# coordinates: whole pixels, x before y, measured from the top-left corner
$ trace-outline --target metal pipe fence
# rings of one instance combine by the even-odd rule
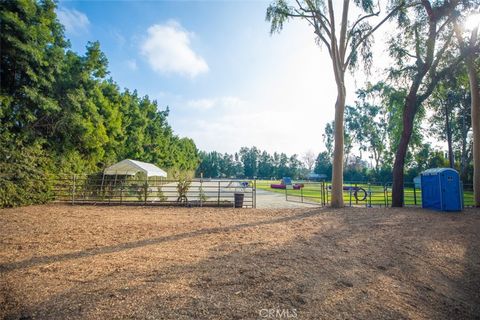
[[[62,177],[53,179],[53,197],[55,202],[67,202],[73,204],[141,205],[200,206],[230,207],[239,206],[246,208],[256,208],[256,189],[254,180],[223,180],[201,179],[186,180],[146,179],[133,178],[129,176],[97,176],[93,177],[73,175],[69,177]]]
[[[344,182],[343,189],[343,196],[345,205],[350,206],[359,206],[372,207],[374,206],[387,207],[391,206],[392,200],[392,184],[388,183],[384,184],[380,183],[354,181],[352,182]],[[285,188],[285,199],[289,201],[316,204],[323,206],[330,204],[332,186],[330,182],[298,182],[304,186],[298,190]],[[422,194],[420,186],[413,183],[404,183],[404,206],[422,206]],[[473,185],[466,183],[463,187],[463,199],[465,207],[474,206],[473,191]]]

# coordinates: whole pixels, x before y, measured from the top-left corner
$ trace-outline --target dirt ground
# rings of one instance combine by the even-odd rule
[[[303,319],[480,319],[480,210],[469,209],[461,213],[441,213],[412,209],[359,208],[331,209],[239,209],[112,207],[46,205],[0,210],[0,318],[13,319]]]

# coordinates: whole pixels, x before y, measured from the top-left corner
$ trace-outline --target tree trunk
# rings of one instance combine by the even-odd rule
[[[461,157],[461,178],[463,181],[467,181],[468,175],[468,164],[467,145],[467,133],[468,131],[466,127],[466,123],[465,118],[466,108],[462,108],[462,136]]]
[[[378,174],[380,166],[380,155],[378,155],[374,147],[372,151],[373,152],[373,156],[375,163],[375,173],[377,173]]]
[[[470,85],[471,95],[471,118],[473,133],[473,161],[474,173],[473,178],[474,200],[474,204],[476,207],[480,207],[480,96],[478,78],[475,68],[475,63],[473,57],[469,57],[466,62],[468,73]]]
[[[403,129],[399,144],[396,152],[393,170],[392,200],[392,207],[402,207],[404,203],[404,165],[410,139],[413,131],[414,119],[417,109],[417,93],[420,83],[419,77],[416,78],[405,101],[403,116]]]
[[[436,40],[440,27],[437,31],[437,23],[442,15],[437,15],[432,8],[430,1],[422,0],[421,2],[428,17],[428,38],[423,42],[419,37],[418,31],[415,27],[416,59],[416,63],[417,69],[405,101],[403,113],[403,124],[402,133],[396,153],[395,158],[393,172],[392,201],[392,207],[402,207],[404,204],[404,169],[405,159],[413,129],[415,115],[418,109],[418,105],[426,99],[427,99],[436,84],[439,82],[439,78],[429,84],[430,93],[425,92],[419,101],[418,91],[425,77],[434,65],[434,72],[444,50],[439,50],[435,55]],[[420,55],[421,51],[418,47],[421,41],[426,44],[425,57],[422,59]]]
[[[449,102],[451,101],[449,101],[445,103],[445,110],[446,130],[447,140],[448,150],[448,154],[449,164],[450,168],[454,168],[454,157],[452,143],[452,132],[450,124],[449,115]]]
[[[337,85],[337,100],[335,106],[334,140],[334,150],[332,172],[332,189],[331,206],[335,208],[339,208],[344,206],[343,195],[343,168],[344,160],[343,162],[344,150],[344,114],[346,95],[345,85],[342,83]]]

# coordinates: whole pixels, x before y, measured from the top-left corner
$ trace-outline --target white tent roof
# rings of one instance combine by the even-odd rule
[[[139,172],[143,172],[149,177],[156,176],[163,177],[167,177],[167,173],[158,167],[153,164],[129,159],[125,159],[105,169],[104,172],[105,175],[134,175]]]

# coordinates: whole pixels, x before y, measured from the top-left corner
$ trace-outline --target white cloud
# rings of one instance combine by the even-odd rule
[[[214,107],[216,102],[215,99],[194,99],[196,100],[191,100],[187,102],[187,106],[191,108],[197,109],[204,110],[210,109]]]
[[[208,72],[209,68],[205,60],[192,50],[190,42],[193,34],[188,32],[176,21],[170,21],[165,24],[157,24],[148,28],[148,35],[141,47],[141,52],[147,59],[153,70],[162,73],[175,73],[185,75],[193,78],[202,73]]]
[[[135,59],[130,59],[132,60],[127,60],[126,63],[127,66],[130,70],[135,71],[138,69],[137,63]]]
[[[90,22],[87,16],[83,13],[74,9],[58,8],[57,15],[59,20],[64,26],[67,33],[76,35],[81,34],[87,32]]]
[[[237,97],[232,97],[226,96],[228,97],[210,98],[206,98],[190,100],[186,103],[186,107],[201,110],[217,109],[234,108],[238,107],[246,103]]]

